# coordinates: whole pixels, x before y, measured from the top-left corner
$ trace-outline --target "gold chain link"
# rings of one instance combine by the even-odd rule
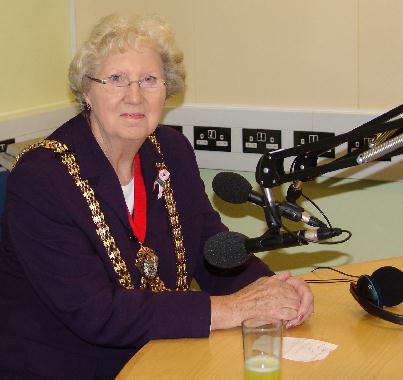
[[[173,191],[170,185],[170,177],[164,183],[163,195],[165,199],[165,206],[168,212],[169,219],[174,241],[174,246],[176,257],[177,272],[176,291],[186,291],[189,287],[187,283],[187,267],[185,255],[185,248],[183,244],[183,238],[181,226],[179,220],[179,215],[176,208],[176,203],[174,199]],[[149,140],[154,144],[161,158],[161,162],[156,164],[158,172],[164,169],[167,170],[160,147],[155,135],[154,134],[149,136]]]
[[[135,289],[129,272],[114,239],[106,222],[98,201],[96,200],[94,192],[87,180],[83,180],[80,176],[80,169],[76,161],[73,153],[71,153],[66,145],[54,140],[46,140],[46,139],[30,145],[23,149],[16,158],[13,168],[24,154],[31,150],[38,148],[43,148],[52,149],[55,153],[60,154],[62,163],[67,167],[69,173],[73,178],[77,187],[79,188],[91,212],[92,219],[96,227],[96,232],[103,244],[106,252],[113,265],[114,270],[118,277],[120,284],[127,289]],[[176,210],[176,204],[173,197],[173,192],[170,186],[170,180],[165,180],[163,192],[165,203],[169,216],[169,220],[172,230],[177,263],[177,272],[176,291],[184,291],[188,290],[185,251],[183,244],[183,238],[179,221],[179,216]],[[157,276],[150,282],[142,274],[140,288],[145,288],[149,286],[151,290],[156,292],[169,290],[164,284],[162,280]],[[160,146],[155,136],[152,135],[148,137],[159,153],[161,158],[161,163],[157,163],[156,167],[158,171],[166,168],[160,148]],[[138,255],[149,248],[141,246]]]

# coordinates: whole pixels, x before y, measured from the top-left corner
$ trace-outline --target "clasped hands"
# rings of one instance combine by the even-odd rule
[[[242,321],[246,319],[258,317],[279,319],[283,321],[286,328],[294,327],[301,324],[310,317],[314,308],[313,296],[308,284],[300,278],[291,276],[288,271],[268,277],[262,277],[240,290],[232,294],[224,296],[211,296],[212,314],[212,322],[211,326],[212,330],[230,328],[241,325]]]

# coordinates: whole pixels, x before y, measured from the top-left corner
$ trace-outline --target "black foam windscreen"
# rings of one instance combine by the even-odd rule
[[[231,269],[242,265],[249,260],[250,256],[246,250],[245,245],[246,236],[237,232],[222,232],[213,236],[207,240],[204,246],[204,256],[207,262],[216,267],[224,269]]]
[[[217,174],[214,178],[212,182],[213,191],[222,199],[230,203],[238,204],[247,202],[250,193],[252,189],[252,185],[243,177],[240,174],[231,172],[222,172]]]
[[[371,277],[376,285],[377,290],[380,294],[381,299],[384,306],[394,306],[400,304],[403,300],[403,272],[399,269],[395,267],[389,266],[385,266],[375,270]]]

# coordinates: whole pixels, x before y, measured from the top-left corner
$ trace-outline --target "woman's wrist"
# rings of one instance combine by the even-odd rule
[[[211,304],[211,330],[215,330],[232,328],[240,325],[240,319],[235,310],[233,299],[233,295],[227,295],[225,296],[210,296]]]

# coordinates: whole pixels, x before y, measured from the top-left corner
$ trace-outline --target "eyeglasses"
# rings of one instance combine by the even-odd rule
[[[137,83],[140,89],[156,89],[162,86],[166,86],[166,82],[161,79],[151,75],[144,76],[138,80],[130,80],[127,74],[114,74],[104,79],[100,79],[96,78],[86,75],[87,78],[93,81],[115,88],[125,88],[130,87],[132,83]]]

